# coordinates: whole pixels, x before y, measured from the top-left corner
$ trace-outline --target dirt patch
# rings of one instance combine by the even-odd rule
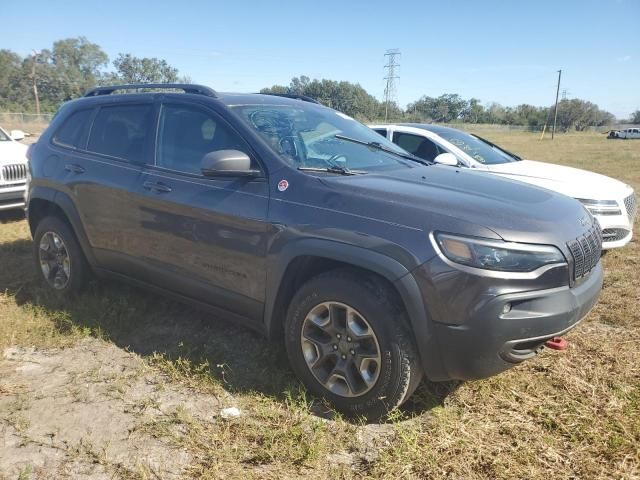
[[[232,396],[222,399],[194,392],[173,382],[169,384],[161,373],[149,367],[139,357],[100,340],[88,339],[71,348],[44,350],[29,348],[8,348],[0,361],[0,478],[18,478],[21,474],[30,478],[77,478],[108,479],[117,476],[144,478],[180,478],[192,461],[189,454],[143,432],[145,424],[185,414],[206,424],[221,421],[219,413],[223,407],[234,406]]]

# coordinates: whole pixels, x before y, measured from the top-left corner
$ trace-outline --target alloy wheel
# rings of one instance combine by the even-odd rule
[[[358,397],[368,392],[375,384],[380,373],[381,361],[380,349],[376,335],[366,318],[353,308],[343,303],[330,301],[318,304],[309,311],[303,322],[300,341],[303,355],[308,367],[318,382],[331,392],[341,397]]]

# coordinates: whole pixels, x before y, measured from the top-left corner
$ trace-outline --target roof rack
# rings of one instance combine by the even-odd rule
[[[263,92],[259,92],[262,94],[276,96],[284,97],[287,98],[296,99],[307,102],[311,103],[320,104],[318,101],[308,96],[296,94],[279,93]]]
[[[182,90],[186,93],[193,94],[198,94],[216,98],[217,96],[216,92],[211,88],[204,86],[195,84],[173,83],[144,83],[142,84],[128,84],[97,87],[86,92],[84,96],[89,97],[105,95],[109,95],[116,91],[123,90],[156,89],[175,89]]]

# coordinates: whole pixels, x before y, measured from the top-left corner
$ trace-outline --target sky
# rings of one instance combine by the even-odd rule
[[[551,1],[465,0],[431,1],[424,0],[366,1],[355,0],[205,1],[146,1],[36,0],[25,1],[3,0],[0,10],[0,46],[26,56],[33,49],[49,48],[58,39],[82,36],[97,44],[113,59],[119,52],[142,56],[163,58],[193,80],[221,91],[253,92],[275,84],[288,85],[292,77],[301,75],[360,83],[367,91],[382,100],[385,84],[384,51],[396,48],[401,51],[397,97],[401,107],[423,95],[438,96],[444,93],[457,93],[466,98],[475,97],[485,103],[550,105],[554,101],[558,69],[562,69],[561,91],[567,89],[566,97],[587,99],[623,119],[640,107],[640,0],[559,0]]]

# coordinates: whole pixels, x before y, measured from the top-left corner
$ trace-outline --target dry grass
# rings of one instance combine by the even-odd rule
[[[298,385],[277,346],[271,345],[247,331],[221,322],[202,313],[136,289],[110,283],[92,285],[80,299],[59,303],[34,282],[26,222],[10,218],[0,230],[0,348],[10,345],[67,346],[88,335],[98,336],[142,355],[171,382],[220,397],[230,393],[243,411],[242,417],[221,423],[207,423],[178,412],[169,419],[140,426],[144,431],[189,451],[195,460],[188,473],[191,477],[212,478],[372,477],[381,478],[635,478],[640,477],[640,248],[637,241],[604,257],[605,287],[600,301],[582,325],[568,335],[569,349],[562,353],[547,352],[520,367],[490,379],[453,386],[428,384],[421,388],[412,403],[386,424],[364,426],[337,418],[327,422],[311,412],[319,408]],[[528,158],[583,167],[616,177],[640,190],[640,141],[608,141],[600,134],[564,135],[540,141],[535,133],[482,133],[487,137]],[[116,476],[135,476],[116,471]]]

